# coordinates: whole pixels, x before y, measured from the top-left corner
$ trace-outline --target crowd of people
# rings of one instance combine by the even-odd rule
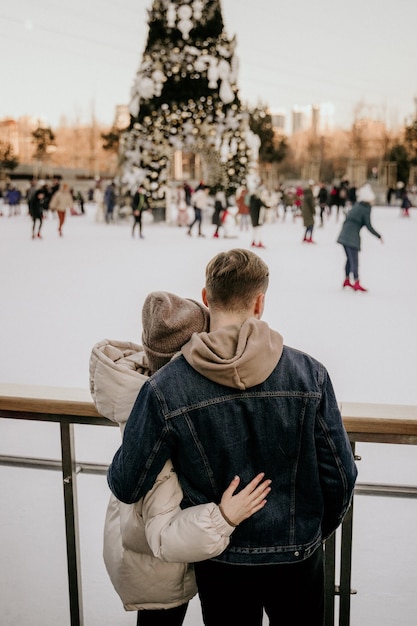
[[[261,183],[251,191],[245,186],[240,187],[233,196],[227,197],[223,190],[211,189],[201,181],[194,192],[186,182],[176,188],[176,194],[171,194],[171,202],[179,227],[187,226],[187,235],[192,236],[194,227],[197,226],[197,236],[205,237],[202,227],[204,214],[211,212],[211,221],[214,227],[212,235],[215,239],[220,237],[231,238],[231,225],[242,231],[252,231],[251,248],[265,248],[262,225],[270,222],[286,220],[287,213],[290,213],[294,222],[298,219],[303,222],[304,230],[303,243],[315,243],[313,232],[317,223],[319,227],[323,227],[326,219],[334,215],[337,222],[342,214],[344,221],[351,208],[357,203],[357,189],[355,185],[350,185],[348,179],[343,179],[339,185],[328,186],[322,182],[317,184],[312,179],[305,185],[289,186],[281,185],[271,192]],[[409,202],[408,207],[403,209],[409,213],[410,201],[405,193],[404,207]],[[194,218],[189,218],[192,210]]]
[[[227,196],[223,190],[212,189],[201,180],[194,191],[187,182],[177,186],[170,198],[171,205],[179,227],[185,227],[187,235],[191,237],[196,227],[198,237],[205,237],[203,230],[204,215],[211,211],[211,222],[214,228],[212,238],[229,238],[236,237],[232,230],[252,231],[251,248],[266,248],[263,239],[263,225],[269,222],[279,220],[285,221],[287,212],[290,211],[294,220],[301,219],[305,228],[302,243],[314,244],[313,234],[317,220],[321,228],[334,211],[336,222],[343,213],[343,224],[337,242],[343,245],[346,256],[344,288],[348,287],[357,292],[366,292],[359,279],[360,230],[365,227],[383,243],[382,237],[371,225],[371,208],[377,198],[368,182],[358,189],[346,179],[342,179],[339,185],[328,186],[322,182],[318,184],[311,180],[304,186],[290,187],[280,186],[273,192],[269,192],[261,180],[256,188],[251,190],[246,186],[241,186],[233,196]],[[145,190],[140,186],[133,200],[133,236],[136,222],[140,221],[139,233],[142,238],[141,213],[136,211],[139,197],[142,208],[146,209]],[[408,216],[411,203],[404,191],[401,205]],[[406,206],[404,197],[410,203]]]
[[[4,216],[8,207],[7,217],[22,215],[22,205],[32,221],[32,239],[42,239],[42,225],[49,212],[56,213],[58,220],[58,235],[63,237],[63,227],[67,213],[74,215],[85,215],[85,199],[81,191],[70,188],[69,184],[59,179],[55,178],[50,181],[32,179],[24,193],[12,183],[7,184],[4,190],[0,190],[0,217]]]
[[[359,279],[360,230],[365,227],[383,243],[382,236],[373,227],[371,221],[371,208],[375,201],[375,194],[369,182],[358,189],[346,179],[342,179],[339,185],[328,185],[310,180],[304,185],[280,185],[272,192],[260,181],[256,187],[249,188],[243,185],[230,197],[222,189],[209,187],[201,180],[194,190],[187,182],[174,185],[169,196],[169,214],[172,222],[185,229],[188,236],[223,238],[237,238],[240,232],[251,232],[251,248],[265,248],[264,237],[264,225],[278,221],[286,222],[288,212],[294,221],[303,225],[304,233],[300,240],[304,244],[315,244],[315,229],[324,227],[326,221],[333,216],[337,222],[342,215],[343,221],[337,242],[343,246],[346,256],[344,287],[361,292],[366,292]],[[31,239],[42,239],[43,220],[49,212],[57,216],[58,234],[61,238],[67,214],[84,216],[86,199],[81,191],[74,191],[65,181],[54,179],[49,182],[32,180],[24,194],[11,182],[0,194],[0,216],[10,216],[20,215],[24,205],[32,221]],[[95,222],[110,224],[122,217],[132,219],[131,236],[135,237],[136,231],[143,240],[144,213],[151,211],[148,193],[143,185],[139,185],[134,193],[121,201],[114,181],[97,181],[87,192],[87,201],[95,205]],[[390,188],[387,193],[386,204],[391,205],[394,197],[401,216],[410,217],[411,200],[409,191],[405,185],[398,185],[396,190]],[[212,233],[207,233],[207,225],[210,221],[213,227]]]

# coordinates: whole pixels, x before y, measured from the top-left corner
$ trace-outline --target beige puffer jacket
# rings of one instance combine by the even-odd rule
[[[192,562],[207,559],[218,555],[228,546],[230,536],[234,528],[227,523],[214,502],[181,510],[182,491],[171,462],[167,461],[150,492],[137,503],[130,505],[122,503],[111,494],[105,518],[103,552],[105,564],[110,578],[126,610],[157,609],[174,607],[189,601],[197,592]],[[145,355],[142,346],[128,342],[112,341],[105,339],[94,346],[90,358],[90,390],[97,409],[102,415],[119,424],[122,431],[141,387],[149,374]]]
[[[55,212],[55,210],[64,212],[72,207],[74,203],[73,198],[69,190],[59,189],[52,197],[48,207]]]

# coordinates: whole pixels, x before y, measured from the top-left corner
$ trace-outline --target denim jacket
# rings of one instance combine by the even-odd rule
[[[229,547],[214,560],[247,565],[296,562],[307,558],[340,524],[349,506],[357,474],[357,470],[330,379],[325,367],[311,356],[283,345],[282,337],[263,322],[252,318],[239,327],[230,326],[211,333],[195,334],[180,355],[152,376],[142,388],[127,422],[122,445],[115,456],[108,472],[109,486],[117,498],[128,503],[136,501],[147,492],[167,459],[171,458],[184,491],[183,508],[211,501],[218,502],[233,476],[240,475],[242,487],[260,471],[273,481],[265,507],[239,525],[233,533]]]

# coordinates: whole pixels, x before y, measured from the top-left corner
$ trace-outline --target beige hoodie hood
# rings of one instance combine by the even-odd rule
[[[277,332],[270,329],[266,322],[250,317],[242,326],[231,325],[209,333],[205,332],[194,334],[188,343],[183,346],[182,353],[189,364],[197,371],[211,381],[230,387],[238,389],[247,389],[264,382],[272,372],[278,363],[283,351],[283,337]]]

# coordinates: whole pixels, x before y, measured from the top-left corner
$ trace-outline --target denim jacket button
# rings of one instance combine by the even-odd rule
[[[300,553],[298,552],[300,551],[295,551],[294,556],[298,557]]]

